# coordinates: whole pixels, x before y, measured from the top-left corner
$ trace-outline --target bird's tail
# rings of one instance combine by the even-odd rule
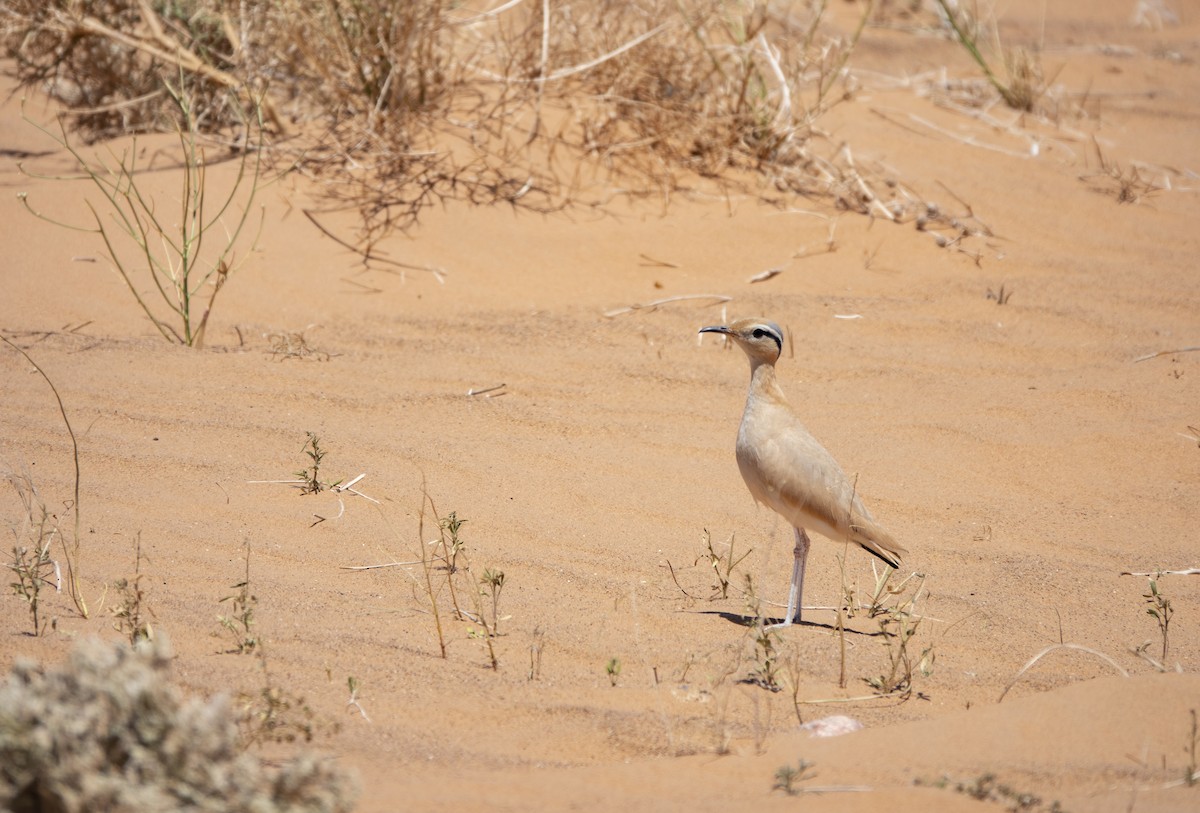
[[[885,530],[869,520],[859,517],[852,525],[853,536],[852,541],[859,545],[865,550],[875,556],[894,569],[899,569],[901,564],[901,557],[908,552]]]

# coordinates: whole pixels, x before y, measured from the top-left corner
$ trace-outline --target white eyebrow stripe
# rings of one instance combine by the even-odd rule
[[[761,330],[772,338],[775,342],[780,353],[782,353],[782,338],[776,330],[769,325],[759,324],[760,325],[755,325],[754,330]]]

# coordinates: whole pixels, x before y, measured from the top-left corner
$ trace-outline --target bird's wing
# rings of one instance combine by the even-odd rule
[[[811,529],[835,541],[846,540],[856,543],[891,566],[899,567],[899,557],[906,551],[886,531],[876,524],[858,495],[855,487],[829,452],[797,421],[789,421],[785,427],[776,421],[772,432],[749,443],[739,444],[738,454],[739,466],[755,498],[771,507],[795,526]]]

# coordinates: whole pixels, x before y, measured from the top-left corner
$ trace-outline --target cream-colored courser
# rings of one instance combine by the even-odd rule
[[[775,364],[782,352],[783,334],[777,324],[761,318],[746,318],[727,325],[706,326],[699,331],[723,334],[734,340],[750,359],[751,381],[736,444],[736,457],[743,479],[756,502],[767,505],[792,525],[795,539],[793,572],[785,620],[771,628],[786,627],[801,618],[801,599],[806,559],[810,543],[805,529],[811,529],[835,541],[852,541],[894,568],[898,568],[905,549],[874,521],[851,482],[831,455],[804,427],[776,382]]]

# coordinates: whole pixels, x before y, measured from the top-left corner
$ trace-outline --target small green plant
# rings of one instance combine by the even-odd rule
[[[503,570],[496,570],[485,568],[481,583],[487,590],[491,599],[492,621],[490,629],[493,635],[499,635],[498,626],[500,618],[498,614],[498,602],[500,594],[505,583],[505,574]]]
[[[498,603],[506,579],[503,570],[487,568],[482,578],[476,579],[472,572],[461,530],[467,521],[452,511],[445,517],[440,515],[432,498],[423,487],[423,499],[419,517],[420,562],[424,578],[424,588],[436,629],[441,656],[447,657],[447,638],[439,598],[445,591],[453,611],[453,618],[477,626],[469,626],[466,631],[469,638],[483,642],[492,670],[500,668],[494,643],[499,621],[505,618],[498,616]],[[439,538],[424,543],[426,509],[434,517],[439,530]],[[463,589],[467,606],[459,601],[459,587]],[[490,613],[483,602],[490,595]],[[465,585],[457,585],[458,580],[463,580]]]
[[[33,637],[41,635],[45,626],[40,617],[42,588],[47,585],[55,586],[57,582],[58,568],[50,553],[52,542],[59,532],[55,522],[29,476],[25,474],[8,473],[5,478],[16,492],[23,509],[20,525],[13,528],[12,560],[7,566],[12,572],[15,580],[9,583],[12,592],[27,604],[31,617]]]
[[[370,717],[362,706],[358,698],[358,694],[360,686],[358,679],[353,676],[348,676],[347,681],[349,692],[349,698],[347,702],[347,708],[353,708],[357,709],[361,716],[369,723],[371,722]]]
[[[469,614],[460,610],[460,614],[464,619],[477,622],[482,629],[478,630],[472,627],[468,627],[468,636],[483,641],[489,658],[490,666],[493,670],[498,670],[499,664],[493,641],[498,634],[492,624],[488,620],[482,603],[483,591],[476,588],[473,592],[474,606],[474,613]],[[447,578],[448,582],[453,581],[453,575],[448,573]],[[464,568],[464,572],[469,572],[469,566]],[[501,584],[503,580],[501,576]]]
[[[430,500],[430,504],[438,523],[439,533],[435,554],[441,561],[445,576],[445,582],[456,617],[460,620],[470,620],[469,616],[460,606],[454,577],[460,570],[459,560],[461,556],[465,560],[465,544],[459,533],[461,528],[468,520],[458,518],[456,511],[451,511],[447,517],[440,516]]]
[[[300,488],[302,494],[318,494],[327,488],[333,488],[340,484],[341,480],[330,483],[323,483],[320,478],[320,466],[326,454],[325,450],[321,448],[319,438],[313,431],[306,431],[307,439],[301,451],[309,458],[309,466],[294,473],[301,483]]]
[[[1003,56],[1008,82],[1001,81],[983,55],[978,44],[980,28],[978,21],[957,4],[944,0],[937,0],[939,8],[958,41],[967,51],[980,68],[986,78],[1008,106],[1016,110],[1031,111],[1045,91],[1045,85],[1038,60],[1025,49],[1019,48],[1006,50]]]
[[[244,552],[245,574],[242,581],[231,587],[238,592],[222,598],[220,602],[230,602],[231,614],[227,616],[218,615],[218,622],[233,636],[235,649],[229,651],[245,654],[253,653],[259,646],[260,642],[254,630],[254,616],[257,598],[251,591],[250,580],[250,543],[247,538]]]
[[[140,641],[153,639],[153,629],[149,620],[153,613],[145,602],[145,593],[141,585],[142,575],[140,568],[143,558],[139,533],[136,538],[134,577],[120,579],[114,584],[120,603],[111,611],[115,619],[114,628],[130,641],[130,646],[134,646]]]
[[[275,682],[267,666],[265,655],[260,651],[259,655],[263,673],[263,685],[257,692],[241,694],[242,704],[239,725],[241,747],[244,752],[256,745],[262,746],[267,743],[288,744],[300,741],[307,743],[313,740],[315,732],[314,713],[302,697],[286,690]]]
[[[782,766],[776,770],[774,783],[772,787],[773,790],[780,790],[790,796],[797,795],[800,791],[798,784],[815,777],[814,764],[801,758],[795,766],[789,764]]]
[[[442,536],[443,558],[450,574],[456,573],[458,569],[458,557],[464,546],[459,534],[460,529],[468,520],[458,518],[456,511],[451,511],[448,516],[439,519],[439,527],[444,532]]]
[[[445,582],[457,619],[479,624],[483,629],[468,628],[468,636],[484,642],[492,670],[497,670],[499,666],[493,640],[496,631],[490,626],[482,604],[482,594],[477,585],[468,591],[473,603],[473,613],[459,604],[456,576],[470,573],[470,566],[465,554],[465,544],[460,535],[460,530],[467,520],[459,518],[454,510],[445,517],[440,517],[434,507],[434,514],[438,521],[440,555],[445,575]],[[498,599],[499,591],[498,586],[493,596]],[[500,580],[501,586],[503,581],[502,575]]]
[[[779,640],[779,633],[771,630],[762,614],[761,601],[756,592],[751,574],[747,573],[744,577],[745,585],[743,592],[748,616],[755,620],[749,626],[749,636],[753,639],[755,668],[740,682],[759,686],[773,692],[778,692],[782,688],[779,682],[780,656],[777,647]]]
[[[978,801],[1004,804],[1008,810],[1014,813],[1042,813],[1065,813],[1060,803],[1056,799],[1048,804],[1035,794],[1019,791],[999,781],[993,773],[984,773],[973,780],[953,783],[946,777],[934,781],[918,780],[914,784],[952,790]]]
[[[44,626],[39,619],[40,598],[42,587],[47,584],[53,584],[51,577],[56,568],[49,551],[49,539],[45,538],[41,544],[33,549],[15,544],[13,550],[13,561],[8,565],[15,575],[16,581],[9,583],[14,593],[27,603],[31,616],[33,636],[40,636],[44,630]]]
[[[67,136],[66,126],[60,116],[58,134],[26,117],[26,121],[46,133],[73,156],[82,174],[77,178],[89,180],[107,204],[105,217],[87,200],[94,225],[80,228],[54,219],[34,209],[23,192],[19,196],[27,210],[39,218],[61,226],[98,235],[104,245],[107,257],[148,319],[166,340],[192,347],[202,347],[206,327],[216,299],[231,273],[241,264],[234,252],[241,244],[261,182],[262,126],[257,108],[241,122],[249,133],[258,133],[258,143],[247,143],[240,153],[238,173],[227,196],[219,201],[214,215],[208,209],[207,157],[199,142],[199,127],[182,73],[178,88],[165,81],[162,86],[174,103],[181,154],[182,184],[179,209],[169,219],[142,182],[138,158],[142,152],[136,143],[118,156],[110,152],[109,160],[86,158]],[[222,233],[216,252],[206,252],[206,241]],[[120,245],[122,233],[131,243],[136,260]],[[198,301],[208,287],[208,305],[201,310]],[[251,249],[258,239],[257,233],[250,242]]]
[[[615,656],[610,658],[605,667],[605,671],[611,686],[616,687],[621,672],[622,666],[620,660]]]
[[[907,698],[911,693],[914,670],[926,676],[932,673],[934,658],[933,646],[926,647],[914,663],[910,643],[921,623],[921,617],[915,614],[915,605],[924,583],[922,576],[906,595],[906,589],[917,574],[912,574],[894,586],[889,584],[892,569],[886,567],[878,579],[869,615],[876,618],[889,663],[885,672],[862,679],[881,695],[899,695]],[[885,594],[893,599],[889,605],[882,601]]]
[[[753,548],[740,556],[735,557],[734,550],[735,537],[731,534],[726,554],[719,554],[715,551],[710,533],[704,528],[703,537],[706,548],[697,558],[695,564],[706,560],[713,571],[717,581],[713,586],[710,600],[723,599],[728,598],[728,591],[733,575],[734,569],[752,553]]]
[[[744,682],[756,685],[774,692],[779,692],[782,688],[779,681],[780,655],[777,648],[778,638],[778,633],[769,630],[763,619],[759,618],[754,628],[755,661],[756,665]]]
[[[1148,583],[1148,592],[1142,595],[1146,606],[1146,613],[1155,619],[1161,638],[1161,662],[1165,665],[1169,649],[1169,625],[1174,612],[1170,599],[1161,593],[1158,582],[1162,575],[1161,571],[1154,576],[1150,577]]]

